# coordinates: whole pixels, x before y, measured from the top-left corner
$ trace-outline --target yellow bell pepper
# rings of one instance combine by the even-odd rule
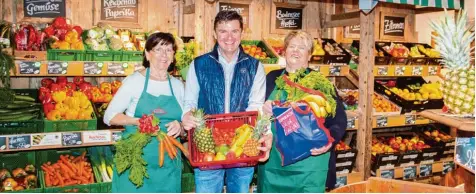
[[[57,103],[62,103],[66,98],[66,92],[64,91],[56,91],[58,92],[53,92],[52,97],[53,101],[55,101]]]
[[[74,30],[70,30],[72,31],[68,31],[65,35],[65,41],[69,43],[78,42],[76,41],[78,38],[78,33]]]

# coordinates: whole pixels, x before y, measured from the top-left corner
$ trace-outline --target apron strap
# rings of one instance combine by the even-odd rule
[[[150,68],[148,68],[147,67],[146,72],[145,82],[142,94],[147,93],[148,84],[150,75]]]
[[[174,92],[172,88],[172,85],[170,80],[170,76],[168,73],[167,75],[169,86],[169,87],[171,91],[172,96],[174,96],[175,98]]]

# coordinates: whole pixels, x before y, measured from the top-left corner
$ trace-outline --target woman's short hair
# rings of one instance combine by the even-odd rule
[[[142,65],[146,68],[150,67],[150,63],[147,59],[145,53],[145,51],[149,52],[155,47],[158,45],[167,45],[171,44],[175,53],[177,50],[177,44],[174,37],[171,33],[159,32],[151,34],[150,34],[146,42],[145,47]],[[169,66],[169,70],[174,65],[175,61],[175,56],[173,63]]]
[[[286,50],[289,45],[290,41],[294,38],[298,38],[302,39],[309,52],[312,53],[312,52],[314,48],[313,40],[312,36],[308,33],[303,31],[290,31],[292,32],[288,33],[284,40],[284,50]]]

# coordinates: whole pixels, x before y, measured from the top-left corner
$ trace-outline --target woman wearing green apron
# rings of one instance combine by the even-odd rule
[[[184,88],[183,83],[179,80],[170,76],[167,71],[172,61],[177,47],[172,35],[168,33],[155,33],[150,36],[147,41],[145,47],[145,57],[142,65],[147,69],[135,73],[127,77],[109,105],[104,117],[104,122],[109,125],[122,125],[126,127],[122,137],[132,133],[136,133],[138,124],[138,119],[144,114],[153,114],[160,119],[160,130],[164,131],[170,136],[177,138],[180,134],[183,134],[183,130],[179,122],[182,114],[182,104],[184,92]],[[125,192],[129,193],[142,192],[154,193],[158,192],[177,193],[181,192],[181,175],[182,167],[180,151],[177,156],[173,161],[165,153],[163,166],[159,167],[158,141],[153,137],[151,141],[143,148],[143,157],[147,164],[146,168],[149,178],[144,178],[144,184],[138,188],[129,180],[130,169],[119,175],[116,169],[113,170],[112,192]]]
[[[329,166],[330,152],[328,152],[331,146],[324,147],[311,150],[312,156],[288,166],[282,166],[281,157],[274,140],[268,161],[258,167],[258,192],[269,193],[312,193],[325,192],[326,186],[326,182]],[[285,91],[278,90],[275,83],[276,79],[281,75],[294,72],[302,68],[307,68],[313,47],[313,40],[308,33],[300,31],[294,31],[287,35],[285,39],[285,50],[286,68],[269,72],[267,75],[267,88],[266,95],[268,100],[263,107],[263,111],[268,114],[272,114],[272,101],[282,99],[276,99],[287,96]],[[336,97],[337,108],[335,117],[326,119],[325,126],[330,130],[333,137],[337,133],[332,130],[345,132],[346,126],[346,115],[341,101]],[[275,124],[271,123],[272,134],[276,134]],[[338,142],[342,136],[335,140]],[[308,69],[308,72],[313,70]]]

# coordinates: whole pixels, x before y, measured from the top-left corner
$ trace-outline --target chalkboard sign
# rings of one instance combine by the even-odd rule
[[[31,147],[31,135],[18,135],[16,136],[9,136],[8,139],[8,147],[10,150],[15,149],[27,149]]]
[[[6,148],[6,137],[0,137],[0,150],[5,150]]]
[[[65,5],[66,0],[24,0],[23,3],[24,17],[34,17],[49,18],[53,18],[61,16],[61,17],[65,17]]]
[[[475,170],[475,160],[476,155],[475,144],[475,137],[466,138],[460,137],[459,136],[456,140],[456,152],[455,161],[460,165],[473,172],[474,174]]]
[[[116,62],[112,62],[108,64],[108,75],[123,75],[125,73],[124,69],[128,67],[128,64],[126,63]]]
[[[275,23],[275,27],[276,29],[295,30],[302,29],[303,17],[303,9],[301,8],[294,8],[280,7],[276,7]]]
[[[352,25],[350,26],[345,26],[344,29],[344,37],[347,38],[360,38],[360,25]]]
[[[27,61],[23,61],[19,63],[20,74],[38,74],[40,73],[40,69],[41,63],[39,62]]]
[[[139,15],[138,2],[140,0],[101,0],[101,20],[106,21],[132,22],[137,23],[138,23],[138,13]]]
[[[52,61],[48,62],[48,74],[66,74],[67,72],[68,63],[66,62],[50,62]]]
[[[62,133],[62,138],[63,146],[68,146],[81,145],[82,143],[82,137],[80,132],[69,132],[67,133]]]
[[[404,36],[405,26],[405,17],[404,17],[384,16],[383,25],[384,29],[383,30],[383,35],[394,36],[399,36],[403,37]]]
[[[246,29],[249,25],[249,4],[243,4],[231,3],[227,3],[219,2],[219,11],[224,11],[228,10],[231,11],[235,11],[243,17],[243,21],[244,27],[242,28]]]
[[[360,25],[352,25],[348,27],[349,29],[349,33],[352,34],[359,34],[360,36]]]
[[[84,74],[90,75],[94,75],[101,74],[102,72],[103,63],[101,62],[84,62],[84,68],[83,66],[84,72]]]

